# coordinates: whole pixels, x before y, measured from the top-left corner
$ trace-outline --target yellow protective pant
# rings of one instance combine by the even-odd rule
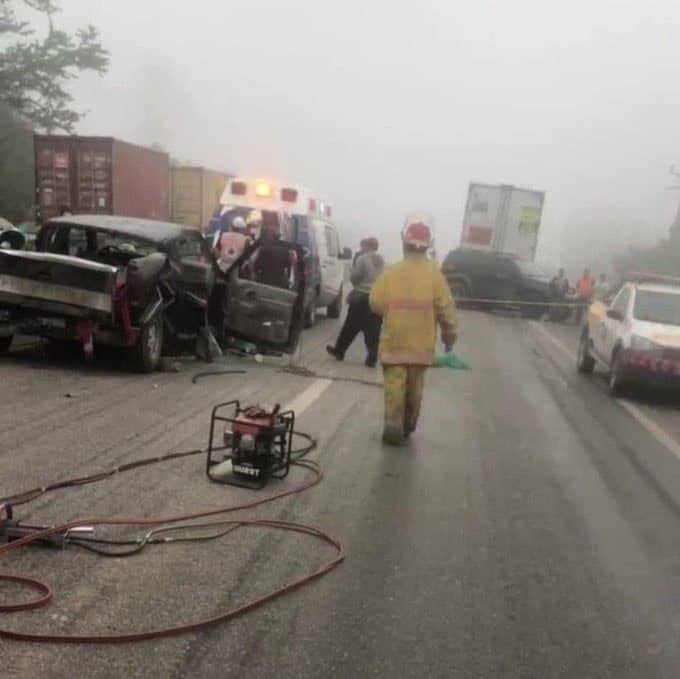
[[[421,365],[384,365],[383,369],[384,373],[384,403],[385,435],[391,438],[400,438],[415,431],[420,411],[424,387],[424,380],[427,366]]]

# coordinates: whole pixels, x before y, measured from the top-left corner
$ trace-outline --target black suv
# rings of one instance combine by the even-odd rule
[[[442,271],[455,297],[460,299],[499,300],[498,304],[484,304],[484,308],[517,308],[512,302],[549,302],[553,300],[549,274],[535,263],[521,260],[512,255],[502,253],[470,249],[458,249],[449,252],[442,266]],[[528,305],[520,307],[523,317],[530,318],[540,318],[548,309],[539,305]]]

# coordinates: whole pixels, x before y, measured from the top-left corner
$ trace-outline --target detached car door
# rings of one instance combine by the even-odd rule
[[[295,350],[303,324],[304,297],[307,283],[303,261],[304,251],[300,245],[284,241],[258,242],[247,250],[223,276],[225,287],[223,306],[224,313],[223,330],[224,335],[252,342],[258,346],[289,354]],[[263,253],[263,248],[273,248],[266,261],[290,262],[285,276],[268,275],[266,280],[281,279],[280,285],[274,285],[258,280],[256,260]]]

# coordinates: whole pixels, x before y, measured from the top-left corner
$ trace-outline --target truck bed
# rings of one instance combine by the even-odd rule
[[[114,308],[114,296],[117,267],[90,261],[76,257],[50,253],[7,250],[0,250],[0,305],[35,309],[46,312],[77,317],[102,316],[112,316]]]

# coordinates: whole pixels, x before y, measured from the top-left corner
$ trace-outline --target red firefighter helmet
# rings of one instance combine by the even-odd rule
[[[402,231],[402,239],[404,244],[411,246],[419,250],[426,250],[432,246],[433,240],[432,228],[423,220],[416,221],[408,221]]]

